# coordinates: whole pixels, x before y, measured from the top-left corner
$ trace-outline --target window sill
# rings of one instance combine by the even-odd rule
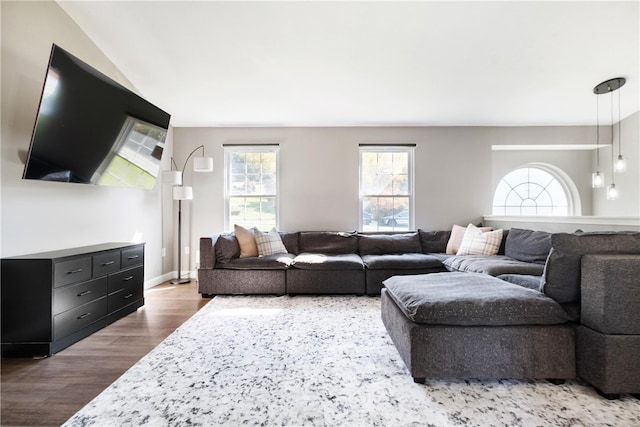
[[[620,231],[625,230],[640,231],[640,217],[613,217],[591,216],[503,216],[485,215],[483,218],[483,224],[497,228],[509,228],[513,227],[524,228],[528,228],[556,232],[573,232],[579,228],[585,231]]]

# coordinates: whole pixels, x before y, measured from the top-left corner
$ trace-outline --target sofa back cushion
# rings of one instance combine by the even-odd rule
[[[425,231],[420,229],[418,230],[422,252],[426,254],[431,253],[446,253],[446,247],[451,235],[451,230],[435,231]]]
[[[312,231],[310,232],[300,232],[299,237],[299,253],[341,254],[358,253],[358,241],[356,233],[338,232]]]
[[[520,261],[537,263],[544,265],[551,249],[551,233],[524,229],[512,228],[506,237],[505,242],[505,255]]]
[[[238,241],[233,233],[223,233],[218,236],[215,245],[215,249],[216,261],[222,263],[228,263],[231,259],[238,258],[240,254],[240,249]]]
[[[298,243],[299,236],[299,232],[283,232],[279,232],[279,233],[283,243],[286,248],[288,253],[295,254],[300,254],[299,247],[299,241]]]
[[[359,251],[361,255],[403,254],[406,253],[421,253],[421,247],[420,238],[418,232],[409,232],[411,233],[391,234],[359,234],[358,238],[359,242]]]
[[[540,291],[560,303],[576,303],[580,301],[581,261],[582,256],[588,254],[640,254],[640,233],[634,232],[619,232],[617,233],[588,233],[578,234],[556,233],[551,236],[552,247],[545,266]]]

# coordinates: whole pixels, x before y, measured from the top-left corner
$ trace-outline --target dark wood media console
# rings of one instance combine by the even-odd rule
[[[114,243],[96,245],[6,258],[1,260],[1,357],[47,356],[59,351],[136,310],[144,304],[144,244]]]

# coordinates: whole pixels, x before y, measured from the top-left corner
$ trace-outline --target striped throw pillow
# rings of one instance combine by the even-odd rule
[[[287,250],[283,243],[281,237],[274,227],[271,231],[265,233],[257,229],[254,229],[254,234],[258,250],[259,256],[263,256],[275,254],[287,253]]]
[[[479,229],[471,224],[467,228],[457,253],[457,255],[496,255],[502,242],[503,229],[499,229],[493,231],[483,232]]]

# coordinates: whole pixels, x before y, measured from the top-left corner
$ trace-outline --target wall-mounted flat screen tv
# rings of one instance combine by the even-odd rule
[[[52,49],[23,177],[27,179],[150,189],[154,187],[160,168],[160,163],[170,119],[170,115],[61,48],[54,44]]]

